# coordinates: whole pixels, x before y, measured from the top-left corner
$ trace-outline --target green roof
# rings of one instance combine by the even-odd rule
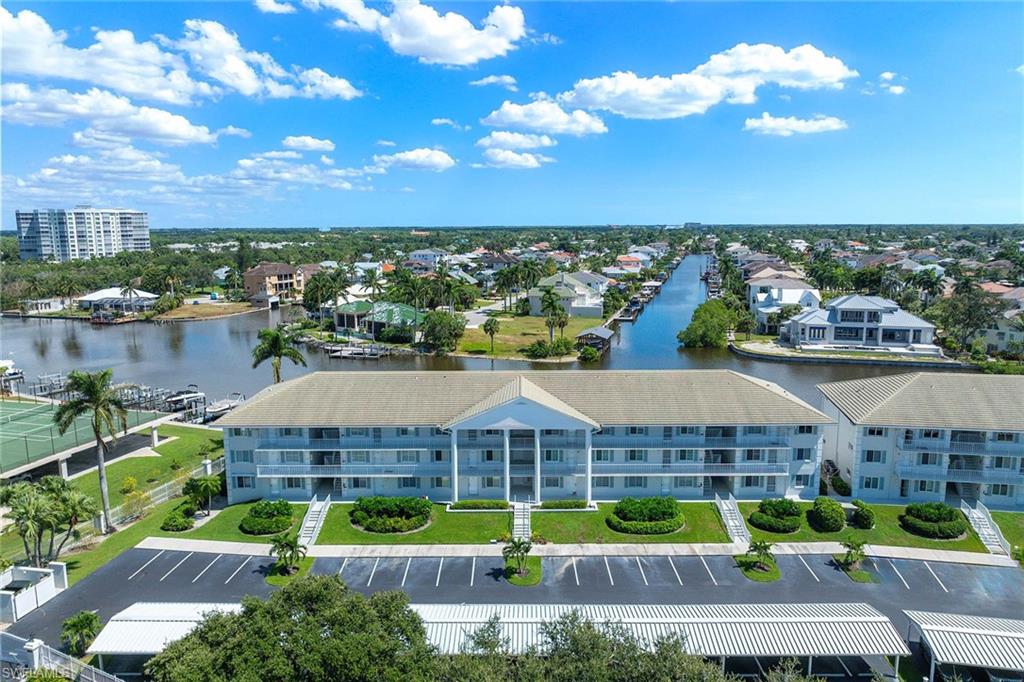
[[[368,301],[364,301],[349,302],[337,307],[337,312],[343,314],[364,314],[369,312],[373,308],[373,304]]]
[[[373,322],[396,326],[403,325],[412,325],[422,321],[424,316],[422,313],[418,313],[412,306],[400,303],[382,302],[373,303],[373,311],[368,315],[367,319]]]

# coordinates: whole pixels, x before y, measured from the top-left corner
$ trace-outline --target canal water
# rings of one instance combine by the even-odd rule
[[[281,321],[282,311],[260,311],[216,320],[156,324],[136,323],[114,326],[95,326],[83,321],[3,318],[0,322],[0,358],[11,359],[25,372],[27,384],[40,375],[77,369],[90,370],[113,368],[116,380],[173,389],[196,383],[213,401],[236,391],[250,396],[272,381],[269,361],[254,370],[250,356],[259,330]],[[706,259],[700,255],[686,257],[635,323],[622,323],[610,353],[599,363],[583,366],[588,369],[696,369],[719,368],[730,369],[774,382],[817,406],[821,401],[814,385],[823,382],[895,373],[906,370],[874,366],[812,365],[768,362],[741,358],[725,350],[679,349],[675,334],[687,325],[695,308],[705,299],[699,274]],[[285,380],[313,370],[444,370],[535,369],[555,371],[581,367],[576,363],[559,364],[426,356],[399,356],[381,360],[331,360],[325,353],[306,352],[308,367],[298,367],[285,360],[281,371]]]

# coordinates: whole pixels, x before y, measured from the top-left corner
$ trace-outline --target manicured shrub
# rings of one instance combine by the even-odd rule
[[[674,516],[668,519],[653,521],[634,521],[624,520],[613,512],[606,519],[606,523],[612,530],[623,533],[649,535],[674,533],[685,525],[685,517],[680,508]]]
[[[280,499],[275,501],[265,500],[261,500],[255,503],[250,509],[248,513],[249,516],[260,518],[272,518],[292,515],[293,507],[287,500]]]
[[[845,496],[849,496],[852,491],[850,484],[843,479],[839,474],[835,474],[830,480],[832,487],[838,495]]]
[[[250,514],[243,518],[239,524],[239,528],[243,533],[251,535],[267,535],[280,533],[288,529],[293,523],[293,517],[289,515],[266,518],[252,515]]]
[[[179,507],[177,507],[167,514],[161,525],[161,530],[171,532],[182,532],[192,529],[194,525],[194,519],[192,515],[185,516]]]
[[[838,532],[844,528],[846,517],[845,512],[840,504],[831,498],[820,496],[814,501],[812,509],[809,515],[809,521],[814,528],[820,532]]]
[[[613,514],[623,521],[638,521],[642,522],[663,521],[673,519],[680,513],[679,503],[671,497],[656,497],[640,498],[624,497],[616,504],[613,510]]]
[[[541,505],[541,509],[583,509],[587,508],[587,504],[586,500],[580,499],[569,499],[565,500],[552,500],[542,501]]]
[[[503,500],[462,500],[451,505],[451,509],[456,510],[506,510],[509,504]]]
[[[960,511],[941,502],[907,504],[904,514],[900,518],[901,525],[904,529],[913,534],[932,539],[953,539],[961,536],[968,532],[969,523]]]
[[[801,521],[799,516],[791,516],[777,517],[769,515],[760,511],[755,511],[749,517],[750,524],[761,530],[774,533],[792,533],[798,531],[801,525]]]
[[[422,527],[429,522],[433,504],[429,500],[413,497],[378,497],[362,497],[357,499],[350,514],[351,521],[369,532],[386,533],[407,532]]]
[[[794,501],[786,498],[763,499],[759,504],[758,511],[774,518],[799,517],[801,514],[800,506]]]
[[[851,520],[853,526],[862,529],[870,529],[874,527],[875,523],[875,515],[874,510],[870,508],[867,504],[860,500],[853,500],[852,503],[855,508]]]

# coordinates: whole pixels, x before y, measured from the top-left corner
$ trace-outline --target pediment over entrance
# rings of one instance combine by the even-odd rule
[[[458,428],[483,429],[529,429],[542,428],[573,429],[586,428],[595,429],[600,428],[599,423],[521,376],[517,376],[487,397],[466,409],[459,415],[442,426],[446,429]]]

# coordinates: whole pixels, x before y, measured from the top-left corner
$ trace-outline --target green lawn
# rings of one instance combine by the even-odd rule
[[[139,490],[149,490],[172,480],[177,476],[183,476],[201,465],[204,455],[199,453],[204,443],[210,448],[206,458],[215,459],[223,456],[223,440],[218,431],[178,425],[163,424],[157,428],[161,438],[177,437],[173,441],[158,445],[155,449],[160,457],[137,457],[118,460],[107,465],[108,489],[111,507],[121,505],[124,496],[120,491],[125,477],[134,477]],[[98,475],[94,471],[72,480],[74,485],[98,501],[100,497]],[[181,467],[177,470],[172,467],[176,464]]]
[[[768,562],[768,570],[761,570],[757,565],[757,561],[754,557],[746,555],[738,555],[734,557],[736,565],[741,571],[745,577],[752,581],[765,583],[780,580],[781,573],[775,561]]]
[[[188,531],[180,532],[163,531],[158,527],[151,535],[187,539],[259,543],[265,543],[269,544],[271,536],[259,536],[244,534],[238,527],[240,522],[246,515],[255,502],[232,505],[223,509],[212,518],[201,526]],[[294,523],[288,531],[289,536],[297,537],[302,521],[307,509],[308,504],[293,504],[293,511]]]
[[[298,569],[294,574],[286,575],[279,572],[280,568],[278,564],[274,564],[273,568],[274,572],[268,575],[264,580],[269,584],[273,586],[282,587],[289,583],[307,575],[314,561],[313,557],[304,557],[298,561]]]
[[[853,568],[845,564],[845,554],[837,554],[832,556],[834,562],[853,582],[862,583],[873,583],[877,581],[874,575],[867,571],[859,568]]]
[[[367,532],[353,527],[348,516],[353,504],[332,504],[316,544],[478,544],[487,543],[510,531],[511,516],[510,512],[476,512],[468,513],[446,512],[443,504],[434,504],[431,523],[423,529],[403,534],[380,534]]]
[[[683,503],[686,525],[681,529],[673,533],[661,535],[638,535],[619,533],[609,528],[605,520],[615,507],[613,503],[599,504],[597,512],[535,512],[531,518],[532,529],[549,542],[560,544],[573,543],[727,543],[729,539],[713,503],[707,502]]]
[[[1012,548],[1017,547],[1018,558],[1024,565],[1024,513],[1016,512],[994,511],[992,515],[1004,536]]]
[[[754,540],[767,540],[771,542],[805,542],[828,541],[840,542],[853,539],[858,539],[869,544],[953,550],[985,553],[986,550],[974,531],[970,528],[968,537],[956,540],[933,540],[913,535],[903,530],[899,523],[899,516],[903,513],[904,505],[871,505],[876,517],[875,529],[867,530],[856,529],[848,526],[836,533],[822,533],[811,528],[807,521],[806,512],[812,507],[811,502],[799,503],[804,514],[800,530],[790,534],[772,533],[760,530],[747,523]],[[741,512],[746,519],[758,507],[756,502],[739,503]]]
[[[505,576],[507,581],[511,584],[519,586],[533,586],[540,583],[542,576],[542,561],[540,556],[527,556],[525,561],[526,575],[522,576],[518,575],[516,571],[517,568],[514,561],[507,561],[505,567]]]
[[[519,350],[538,340],[548,341],[549,336],[544,317],[524,316],[515,317],[507,313],[492,314],[499,322],[500,328],[494,339],[494,356],[499,356],[523,358]],[[466,330],[458,346],[458,351],[475,354],[490,355],[490,338],[481,328]],[[572,339],[584,329],[601,325],[603,320],[596,318],[585,318],[572,316],[564,330],[564,337]],[[554,331],[556,339],[562,332],[556,327]]]

